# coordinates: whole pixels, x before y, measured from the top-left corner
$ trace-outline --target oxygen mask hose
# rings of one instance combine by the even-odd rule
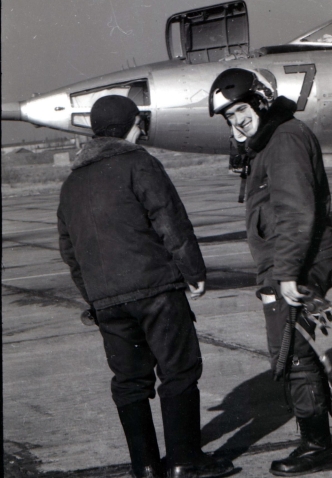
[[[298,308],[293,306],[289,306],[289,317],[286,323],[280,351],[278,359],[274,376],[274,380],[278,382],[282,375],[283,377],[283,386],[285,402],[287,405],[289,414],[292,410],[287,394],[286,387],[286,374],[287,362],[290,350],[298,312]]]
[[[278,381],[283,374],[285,375],[287,361],[290,349],[293,333],[295,326],[297,314],[297,307],[291,306],[289,308],[289,316],[286,322],[283,338],[277,363],[274,378],[275,381]]]

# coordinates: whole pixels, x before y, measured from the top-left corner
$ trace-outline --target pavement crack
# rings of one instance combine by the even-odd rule
[[[59,251],[58,247],[46,246],[48,245],[43,244],[31,243],[20,241],[19,241],[16,239],[11,239],[14,242],[19,246],[30,247],[49,250],[55,251]],[[7,241],[10,240],[10,239],[6,238]]]
[[[12,345],[31,342],[37,342],[45,340],[54,339],[61,339],[64,337],[77,336],[82,334],[86,334],[90,332],[96,332],[98,331],[94,328],[89,329],[91,330],[87,330],[80,332],[66,333],[61,335],[61,334],[50,335],[31,339],[15,340],[9,342],[3,342],[3,347],[8,345]]]
[[[220,339],[215,338],[207,334],[205,334],[197,333],[199,340],[203,343],[214,345],[218,347],[225,348],[231,350],[239,350],[248,353],[256,355],[265,357],[269,357],[269,353],[262,350],[260,350],[254,349],[246,346],[234,343],[228,343]]]
[[[50,291],[51,289],[41,291],[32,289],[27,289],[5,284],[2,284],[3,289],[10,293],[11,295],[16,294],[22,294],[23,298],[18,299],[13,302],[13,304],[22,306],[35,304],[43,306],[57,306],[61,307],[64,306],[72,308],[78,308],[82,309],[82,304],[75,299],[71,299],[62,297],[57,295]]]
[[[23,219],[14,219],[7,217],[4,219],[9,222],[16,223],[26,223],[30,224],[32,222],[36,224],[49,225],[55,226],[54,222],[48,222],[37,220],[33,220],[33,221],[30,219],[25,220]],[[43,209],[39,207],[33,208],[26,207],[25,209],[28,210],[32,210],[34,209],[38,211],[42,210],[47,211],[49,210],[47,209]]]

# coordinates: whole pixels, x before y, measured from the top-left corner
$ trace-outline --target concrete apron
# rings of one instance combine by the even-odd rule
[[[11,316],[5,312],[17,301],[22,301],[22,295],[13,293],[4,295],[3,306],[5,319],[4,328],[3,355],[5,451],[17,457],[22,468],[36,473],[43,472],[50,476],[57,476],[54,472],[63,471],[85,470],[84,476],[103,476],[100,468],[107,467],[108,471],[118,474],[126,471],[127,466],[113,467],[130,463],[127,448],[115,407],[110,395],[109,384],[111,376],[104,355],[101,338],[97,327],[86,327],[81,324],[76,310],[71,308],[25,304],[23,315]],[[252,288],[240,289],[209,293],[200,300],[191,303],[197,317],[197,329],[200,339],[205,371],[200,382],[202,409],[202,443],[205,451],[227,452],[234,460],[235,466],[243,468],[243,476],[267,477],[270,460],[286,455],[299,439],[295,423],[284,402],[282,386],[271,381],[266,352],[264,328],[259,303],[256,308]],[[161,450],[163,455],[164,445],[159,400],[155,399],[151,403]],[[87,470],[99,467],[92,475],[86,475]],[[219,306],[221,302],[225,303],[224,314]],[[201,311],[208,309],[209,313],[202,316]],[[242,306],[247,312],[241,314]],[[251,322],[252,327],[243,326]]]
[[[85,306],[59,256],[55,223],[55,213],[58,199],[56,195],[24,198],[9,198],[4,203],[4,245],[3,259],[6,269],[3,274],[3,383],[6,478],[34,477],[59,478],[122,476],[129,471],[129,457],[124,436],[110,392],[111,373],[108,368],[98,328],[82,326],[79,316]],[[203,298],[190,302],[197,318],[196,326],[200,338],[204,369],[200,382],[202,419],[202,444],[204,450],[229,454],[241,476],[256,478],[270,477],[268,470],[272,460],[286,456],[298,442],[299,437],[294,418],[287,412],[282,385],[271,380],[268,363],[264,321],[260,303],[255,297],[255,279],[254,268],[245,239],[243,218],[245,210],[234,202],[238,191],[238,183],[228,178],[215,177],[208,179],[178,181],[177,186],[193,222],[209,272],[208,290]],[[164,455],[164,446],[159,399],[151,401],[161,451]],[[327,478],[331,472],[315,473],[316,478]]]

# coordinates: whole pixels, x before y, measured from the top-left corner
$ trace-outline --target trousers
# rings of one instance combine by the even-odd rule
[[[171,397],[196,390],[198,381],[202,372],[202,358],[194,324],[195,316],[191,310],[184,290],[173,290],[150,297],[96,311],[100,331],[102,335],[108,364],[114,375],[111,381],[111,389],[113,399],[118,408],[137,401],[155,397],[156,370],[161,383],[158,388],[159,397]]]
[[[317,355],[307,341],[299,332],[295,329],[289,358],[287,378],[295,416],[299,418],[305,418],[325,413],[331,410],[331,400],[327,377]],[[281,295],[279,283],[272,278],[273,270],[272,266],[265,275],[261,291],[267,287],[273,289],[277,301],[263,305],[266,324],[267,339],[270,356],[271,368],[275,370],[281,346],[284,331],[290,308]],[[324,297],[332,284],[332,260],[328,260],[314,265],[300,279],[298,283],[310,287]]]

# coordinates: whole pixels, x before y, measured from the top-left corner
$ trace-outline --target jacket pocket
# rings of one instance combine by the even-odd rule
[[[265,241],[270,239],[274,236],[276,223],[273,209],[272,209],[268,203],[259,208],[256,226],[258,236]]]
[[[273,264],[274,251],[274,241],[273,224],[265,224],[265,214],[262,214],[262,207],[257,207],[248,218],[247,226],[248,236],[248,242],[251,253],[257,268],[257,272],[259,273],[266,269]]]
[[[248,240],[252,242],[253,241],[257,242],[256,241],[260,242],[263,238],[260,233],[261,217],[261,208],[259,207],[252,212],[248,218],[247,223],[247,228]]]

